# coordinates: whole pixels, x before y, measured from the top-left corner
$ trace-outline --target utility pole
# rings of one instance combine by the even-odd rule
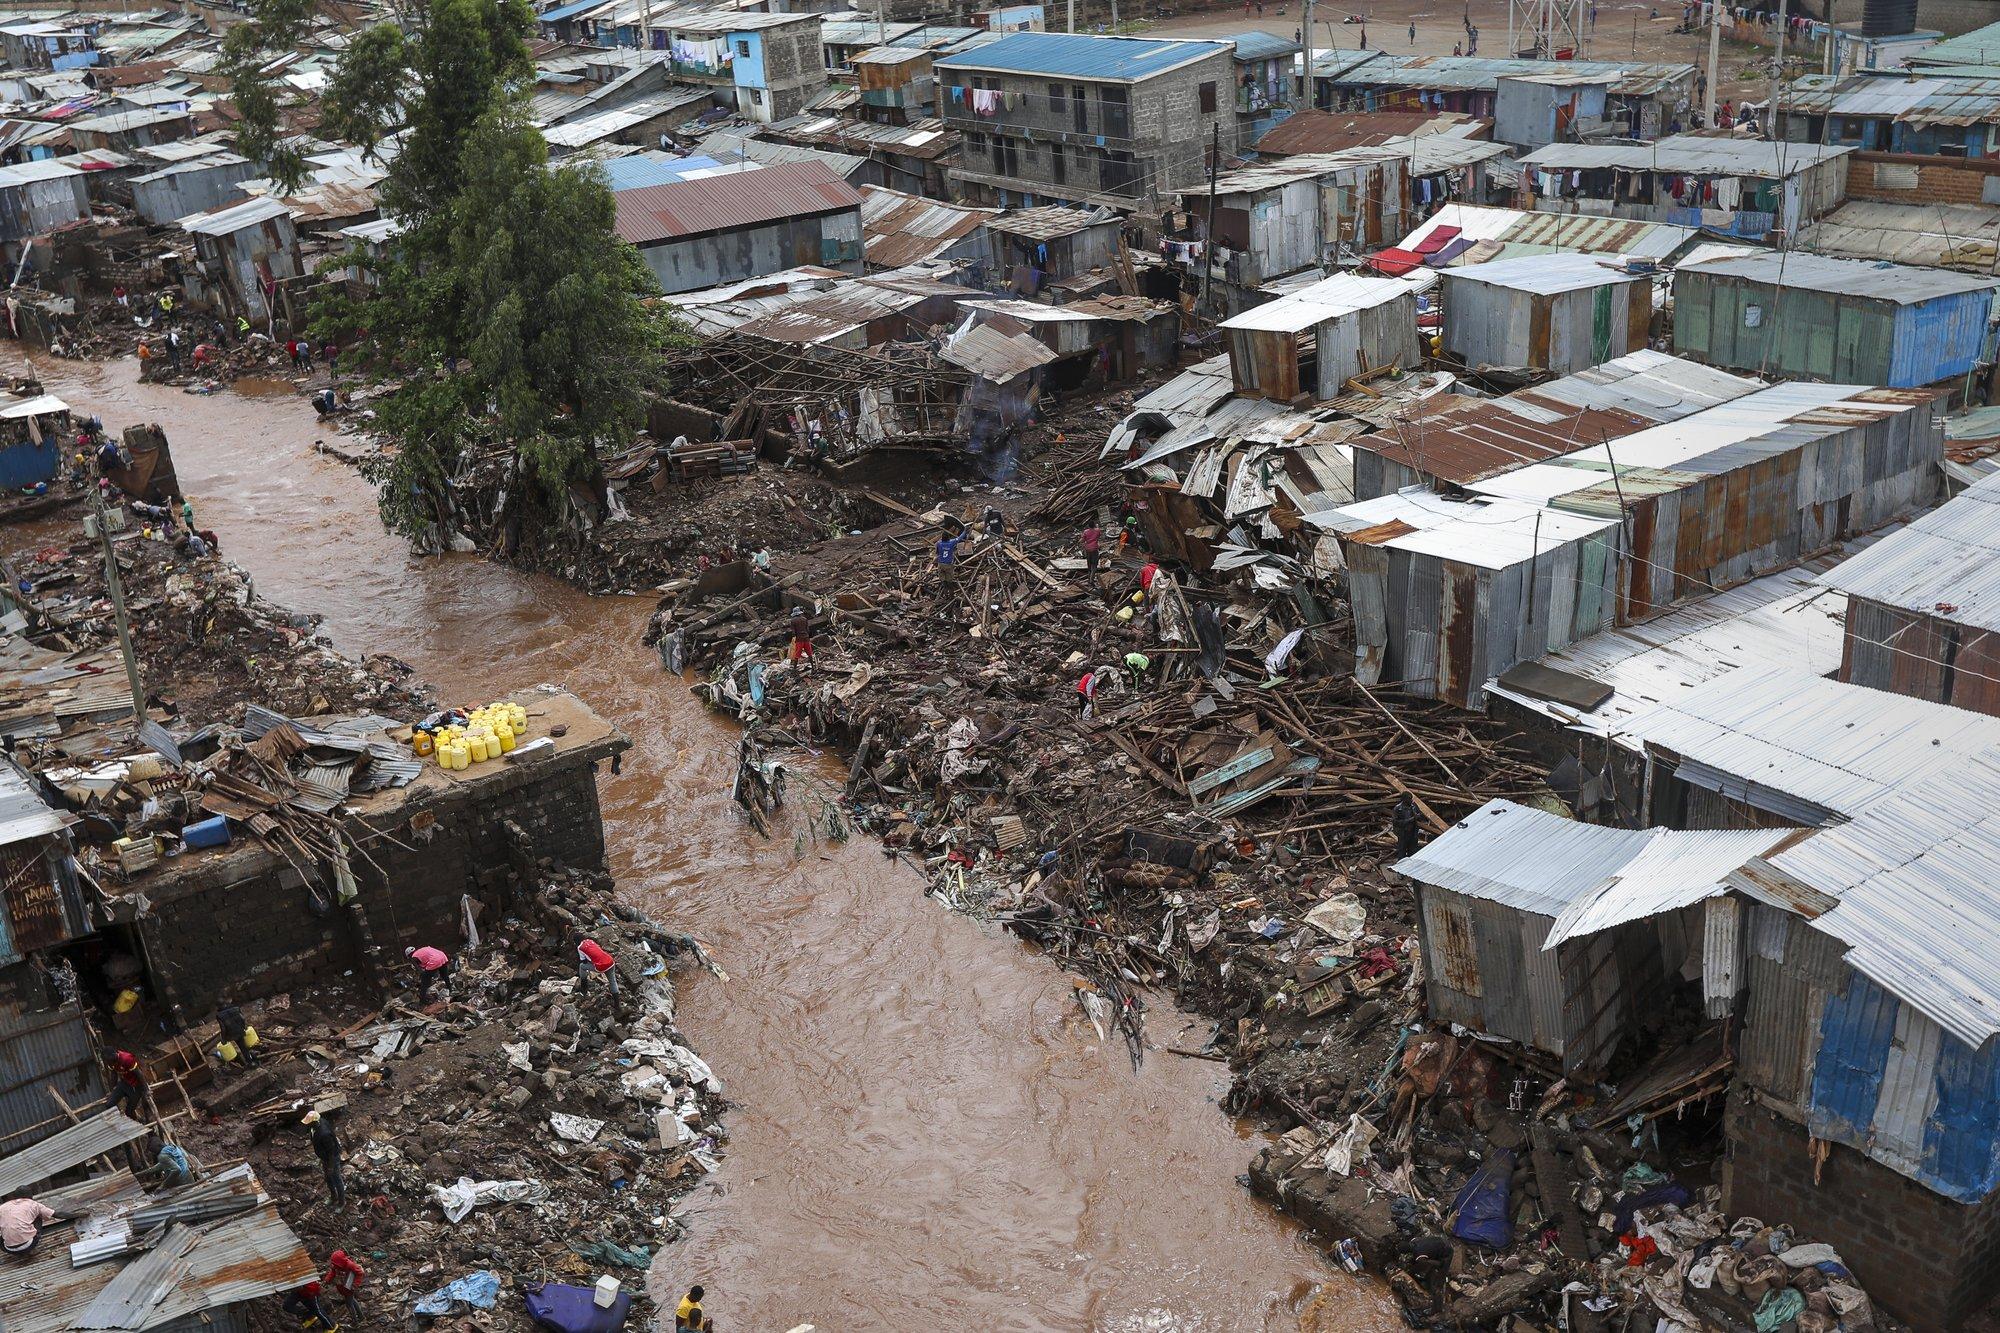
[[[1825,0],[1825,21],[1826,31],[1823,73],[1830,76],[1835,73],[1836,28],[1835,23],[1835,0]]]
[[[1303,42],[1303,100],[1305,109],[1310,110],[1316,108],[1314,70],[1313,0],[1304,0],[1303,22],[1300,29]]]
[[[145,721],[145,699],[131,637],[124,597],[101,488],[93,476],[88,483],[92,498],[104,563],[107,589],[112,605],[115,625],[132,699],[135,724]]]
[[[1067,14],[1066,31],[1073,34],[1075,30],[1075,0],[1067,0]]]
[[[1203,244],[1204,267],[1201,302],[1204,312],[1213,315],[1210,301],[1215,253],[1214,225],[1219,161],[1219,120],[1213,125],[1209,169],[1209,188],[1207,206],[1207,219]]]
[[[1778,107],[1785,77],[1784,65],[1789,14],[1789,0],[1780,0],[1776,24],[1777,36],[1770,97],[1764,120],[1765,139],[1775,141],[1778,137]]]
[[[878,36],[878,46],[887,46],[886,27],[886,0],[877,0]]]
[[[1718,81],[1720,26],[1720,0],[1706,0],[1709,19],[1709,43],[1707,63],[1707,78],[1704,102],[1704,128],[1712,128],[1715,123],[1715,112]]]

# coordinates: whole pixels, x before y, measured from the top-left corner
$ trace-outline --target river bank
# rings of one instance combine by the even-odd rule
[[[289,385],[239,384],[237,392],[198,397],[138,384],[128,363],[42,365],[49,388],[114,423],[157,418],[174,437],[184,482],[230,554],[274,601],[324,616],[323,631],[345,652],[390,649],[448,694],[559,680],[617,720],[636,742],[622,775],[602,781],[613,872],[634,903],[711,941],[732,980],[695,979],[682,999],[681,1023],[731,1091],[732,1158],[686,1211],[691,1234],[661,1257],[657,1285],[706,1280],[713,1310],[747,1326],[944,1324],[1014,1328],[1299,1329],[1377,1330],[1396,1318],[1375,1287],[1332,1273],[1295,1231],[1234,1184],[1255,1143],[1214,1110],[1228,1083],[1210,1061],[1154,1059],[1134,1078],[1119,1046],[1098,1043],[1062,974],[987,928],[923,902],[923,882],[863,841],[801,846],[789,828],[768,842],[747,833],[727,794],[736,749],[732,729],[706,715],[637,643],[652,606],[639,598],[587,598],[556,582],[465,557],[418,558],[379,528],[368,487],[350,468],[312,452],[316,422]],[[1156,1045],[1189,1041],[1184,1020],[1163,1002],[1150,1015]]]

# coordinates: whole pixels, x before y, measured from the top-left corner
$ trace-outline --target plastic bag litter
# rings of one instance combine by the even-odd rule
[[[502,1043],[502,1049],[507,1057],[510,1066],[523,1072],[532,1072],[532,1065],[530,1057],[530,1042]]]
[[[471,1309],[491,1310],[495,1307],[501,1284],[500,1275],[490,1270],[479,1270],[458,1279],[418,1299],[414,1307],[414,1314],[430,1317],[442,1317],[464,1313]]]
[[[1305,914],[1304,920],[1321,931],[1337,943],[1350,943],[1360,938],[1366,929],[1366,911],[1355,893],[1339,893],[1331,896]]]
[[[549,1190],[541,1182],[532,1180],[474,1181],[469,1177],[462,1176],[451,1186],[429,1185],[430,1194],[439,1204],[450,1222],[458,1223],[476,1207],[496,1202],[539,1203],[549,1198]]]
[[[1350,1176],[1355,1156],[1366,1154],[1367,1148],[1380,1133],[1373,1125],[1358,1114],[1351,1114],[1349,1123],[1329,1144],[1324,1158],[1328,1172],[1342,1176]]]
[[[589,1142],[595,1139],[604,1126],[605,1121],[554,1111],[549,1118],[550,1126],[554,1133],[563,1139],[572,1142]]]
[[[637,1269],[646,1269],[651,1263],[651,1254],[649,1248],[643,1245],[625,1248],[608,1239],[603,1239],[583,1245],[573,1245],[572,1249],[581,1257],[601,1264],[622,1266]]]
[[[705,1084],[718,1095],[723,1092],[722,1084],[707,1064],[692,1051],[675,1043],[655,1038],[631,1038],[621,1043],[621,1048],[631,1054],[671,1066],[679,1072],[691,1083]]]

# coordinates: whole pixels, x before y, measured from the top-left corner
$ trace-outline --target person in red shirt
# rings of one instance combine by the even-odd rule
[[[1084,529],[1080,536],[1080,543],[1086,563],[1087,576],[1093,583],[1097,579],[1102,537],[1102,529],[1094,519],[1089,526]]]
[[[127,1050],[117,1050],[114,1056],[114,1076],[112,1089],[105,1103],[106,1109],[121,1109],[129,1116],[137,1118],[141,1115],[145,1099],[145,1085],[139,1070],[138,1058]]]
[[[328,1268],[322,1280],[323,1286],[344,1301],[350,1314],[358,1320],[362,1311],[358,1301],[358,1289],[365,1279],[365,1272],[344,1250],[335,1249],[330,1256]]]
[[[615,961],[610,954],[591,938],[585,937],[579,941],[577,952],[579,997],[592,973],[605,980],[609,996],[615,1004],[619,996]]]
[[[406,956],[414,961],[420,969],[419,978],[419,1003],[429,1003],[433,988],[442,979],[450,961],[449,957],[442,951],[430,946],[406,948]]]
[[[309,1329],[321,1328],[330,1329],[335,1326],[321,1302],[322,1284],[314,1279],[291,1291],[283,1300],[282,1309],[298,1319],[302,1328]]]

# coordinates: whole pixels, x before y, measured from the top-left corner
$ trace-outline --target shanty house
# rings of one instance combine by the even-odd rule
[[[86,26],[53,21],[31,21],[0,26],[0,50],[8,67],[17,71],[82,69],[97,64],[100,58],[92,35]]]
[[[973,264],[982,276],[994,270],[993,240],[987,226],[997,215],[991,210],[954,205],[874,186],[863,186],[860,192],[866,263],[870,271],[899,268],[931,260],[961,261]]]
[[[1302,49],[1301,44],[1258,29],[1231,34],[1227,39],[1233,46],[1236,71],[1235,92],[1238,144],[1247,145],[1257,142],[1263,134],[1287,119],[1295,104],[1296,58]]]
[[[54,951],[90,932],[70,851],[69,816],[53,811],[41,797],[32,779],[11,761],[0,760],[0,1070],[0,1155],[13,1153],[48,1138],[60,1124],[46,1090],[53,1086],[72,1106],[83,1106],[102,1094],[92,1034],[77,995],[63,991],[45,964],[60,963]]]
[[[1674,280],[1674,350],[1718,366],[1754,370],[1771,376],[1911,388],[1953,380],[1991,360],[1995,280],[1925,268],[1873,263],[1794,252],[1764,252],[1720,257],[1678,267]]]
[[[1357,678],[1364,682],[1395,681],[1407,694],[1441,699],[1470,709],[1482,706],[1485,682],[1519,662],[1612,627],[1620,550],[1619,524],[1612,518],[1563,512],[1521,502],[1481,497],[1458,499],[1412,489],[1314,515],[1313,523],[1338,535],[1354,625]]]
[[[75,167],[52,160],[36,160],[0,168],[0,246],[9,247],[90,215],[86,174]]]
[[[1590,443],[1614,440],[1747,395],[1763,387],[1760,382],[1643,349],[1597,366],[1499,398],[1446,395],[1424,412],[1408,414],[1390,429],[1353,439],[1354,498],[1371,499],[1415,484],[1440,489],[1469,486],[1535,462],[1562,457]]]
[[[1776,230],[1790,235],[1833,210],[1846,198],[1849,148],[1679,134],[1651,143],[1554,143],[1538,149],[1521,159],[1523,185],[1536,210],[1599,214],[1666,222],[1759,239]]]
[[[2000,1278],[2000,1054],[2000,906],[1990,869],[2000,858],[2000,750],[1959,757],[1947,771],[1885,795],[1846,822],[1756,858],[1729,878],[1743,906],[1732,944],[1743,991],[1737,1084],[1726,1126],[1730,1152],[1723,1205],[1730,1214],[1811,1219],[1813,1239],[1833,1245],[1889,1312],[1926,1333],[1956,1328],[1993,1297]]]
[[[936,98],[933,53],[927,50],[885,46],[854,55],[852,62],[863,118],[901,126],[935,113]]]
[[[1053,205],[1003,211],[992,216],[986,225],[992,239],[999,280],[1020,294],[1033,295],[1052,285],[1072,282],[1096,271],[1108,270],[1118,262],[1122,227],[1120,216],[1107,208],[1079,208]]]
[[[1633,273],[1586,255],[1553,254],[1497,261],[1444,271],[1443,346],[1470,366],[1528,366],[1565,375],[1646,347],[1652,308],[1652,281],[1650,273]]]
[[[1539,72],[1502,74],[1495,79],[1494,139],[1523,149],[1576,140],[1604,122],[1610,92],[1619,79],[1616,71],[1600,68],[1571,71],[1556,63]]]
[[[297,235],[291,215],[283,203],[268,197],[260,197],[182,219],[181,228],[193,237],[196,250],[195,270],[186,277],[190,298],[199,301],[213,301],[256,322],[267,323],[276,317],[280,285],[303,274]]]
[[[1304,393],[1321,399],[1339,396],[1347,379],[1389,365],[1415,370],[1423,359],[1417,338],[1415,288],[1396,280],[1339,274],[1235,316],[1221,323],[1237,392],[1288,403]]]
[[[133,210],[145,221],[156,226],[167,226],[195,213],[205,212],[242,199],[239,183],[262,176],[265,172],[247,159],[233,153],[216,153],[168,166],[133,178],[130,183]]]
[[[2000,717],[2000,473],[1975,483],[1950,501],[1821,575],[1820,584],[1847,594],[1841,681]]]
[[[1633,138],[1650,140],[1666,133],[1693,94],[1696,71],[1694,65],[1622,61],[1551,61],[1482,56],[1454,57],[1336,49],[1315,62],[1316,104],[1371,111],[1431,110],[1457,112],[1479,117],[1496,117],[1501,79],[1565,76],[1575,79],[1609,78],[1604,115]]]
[[[817,265],[857,275],[863,270],[864,242],[860,194],[819,163],[802,163],[621,191],[614,195],[618,236],[635,246],[667,293],[687,292],[769,274],[802,265]]]
[[[82,150],[105,149],[129,153],[145,147],[190,138],[195,132],[192,112],[183,105],[156,109],[123,111],[76,120],[69,125],[73,146]]]
[[[1690,832],[1622,829],[1589,824],[1501,799],[1490,802],[1394,867],[1417,885],[1418,921],[1430,1017],[1516,1042],[1557,1060],[1566,1074],[1599,1075],[1623,1042],[1656,1025],[1691,953],[1702,956],[1706,902],[1725,892],[1723,880],[1746,861],[1782,846],[1797,830]]]
[[[1469,490],[1577,513],[1620,520],[1626,531],[1623,567],[1618,576],[1617,624],[1641,621],[1683,596],[1736,583],[1789,565],[1809,554],[1927,507],[1937,494],[1944,440],[1927,395],[1913,391],[1787,382],[1772,386],[1694,415],[1476,481]]]
[[[59,475],[62,465],[61,433],[69,428],[69,407],[61,398],[44,394],[12,402],[0,398],[0,489],[15,491],[53,480]]]

